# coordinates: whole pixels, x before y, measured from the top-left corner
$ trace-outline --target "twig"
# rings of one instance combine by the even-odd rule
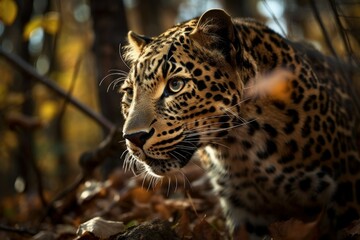
[[[69,198],[73,198],[77,188],[83,183],[84,183],[87,178],[82,172],[81,174],[77,176],[77,177],[72,184],[67,187],[58,194],[51,201],[46,208],[41,218],[39,223],[41,223],[48,217],[50,217],[50,219],[54,220],[54,216],[59,213],[59,212],[55,206],[56,202],[66,197],[69,199]],[[59,214],[62,215],[62,213]]]
[[[82,172],[76,179],[73,183],[57,195],[49,204],[41,220],[41,222],[52,213],[55,208],[55,203],[60,200],[66,197],[73,197],[73,194],[77,188],[89,178],[94,170],[108,157],[116,154],[119,146],[119,143],[122,138],[122,133],[121,129],[117,128],[113,128],[108,135],[94,150],[83,153],[80,158],[79,162],[81,166]]]
[[[87,152],[86,152],[81,156],[80,160],[80,164],[82,168],[85,172],[91,172],[105,160],[106,158],[114,155],[117,154],[119,147],[119,143],[122,139],[122,133],[121,129],[117,128],[113,128],[109,134],[107,136],[98,146],[98,147],[91,151]]]
[[[310,0],[310,4],[313,11],[315,17],[320,27],[325,39],[327,45],[330,51],[335,58],[338,58],[338,56],[331,42],[330,38],[322,20],[319,12],[315,2],[314,0]]]
[[[45,197],[43,184],[41,171],[40,170],[35,161],[35,159],[31,159],[30,164],[34,172],[35,176],[35,180],[37,187],[37,192],[40,199],[41,203],[45,208],[47,205],[46,197]]]
[[[25,129],[31,130],[35,130],[43,127],[43,123],[41,122],[39,118],[34,117],[25,115],[20,113],[10,113],[5,117],[7,124],[8,124],[10,129],[14,130],[18,127]]]
[[[338,17],[347,18],[360,19],[360,16],[352,16],[348,15],[338,14]]]
[[[272,10],[267,1],[268,0],[262,0],[264,5],[270,14],[272,18],[279,27],[284,37],[288,36],[287,35],[283,27],[280,23],[279,21]]]
[[[79,56],[77,60],[75,65],[74,70],[69,88],[68,87],[67,93],[65,97],[60,111],[59,110],[58,118],[61,119],[65,113],[67,106],[70,100],[69,100],[72,95],[78,75],[80,70],[80,66],[82,61],[82,56]]]
[[[75,191],[79,185],[85,181],[86,179],[86,177],[83,173],[77,176],[77,177],[71,185],[70,185],[57,195],[49,205],[49,206],[53,206],[55,202],[65,197],[70,193]]]
[[[62,97],[67,97],[67,93],[53,82],[53,81],[48,78],[37,73],[35,69],[30,65],[18,56],[11,53],[4,51],[0,46],[0,55],[4,57],[10,63],[17,68],[24,74],[41,83],[53,91],[57,94]],[[94,120],[103,127],[109,131],[116,126],[103,116],[95,112],[72,96],[68,96],[68,101],[72,104],[82,112],[89,117]]]
[[[334,0],[330,0],[330,5],[333,12],[335,18],[336,24],[339,30],[343,43],[344,44],[348,54],[349,58],[351,57],[352,53],[352,52],[348,37],[347,36],[344,31],[344,29],[341,22],[339,16],[339,12],[338,14],[336,4]]]
[[[35,230],[23,228],[24,227],[11,227],[6,225],[0,224],[0,231],[12,232],[15,233],[25,235],[31,235],[31,236],[36,234],[37,232]]]

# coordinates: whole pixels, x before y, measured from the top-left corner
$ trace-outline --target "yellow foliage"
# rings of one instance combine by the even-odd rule
[[[18,142],[17,137],[14,131],[4,131],[3,134],[3,144],[5,144],[8,148],[13,149],[15,149],[17,146]]]
[[[39,113],[41,120],[45,121],[43,122],[48,122],[52,120],[57,114],[59,109],[59,104],[55,101],[51,100],[47,100],[40,105]]]
[[[53,35],[57,33],[59,29],[60,25],[60,20],[59,13],[57,12],[48,12],[43,16],[39,16],[35,17],[30,21],[26,24],[23,34],[23,39],[28,40],[33,32],[33,31],[39,28],[43,28],[42,29],[49,34]]]
[[[23,94],[21,93],[8,93],[6,96],[6,104],[9,106],[19,106],[23,103],[25,99]]]
[[[8,91],[8,87],[4,84],[0,84],[0,106],[2,106],[5,102],[6,104],[6,96]]]
[[[29,39],[34,30],[35,30],[42,26],[42,16],[39,16],[35,17],[27,23],[24,29],[23,36],[24,39],[27,40]]]
[[[43,17],[42,26],[47,33],[53,35],[57,33],[59,29],[60,25],[60,20],[59,13],[57,12],[49,12]]]
[[[11,25],[14,21],[16,18],[18,10],[18,8],[14,0],[0,0],[0,20],[6,25]]]

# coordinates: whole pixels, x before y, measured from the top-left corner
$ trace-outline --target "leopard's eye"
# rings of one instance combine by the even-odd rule
[[[126,91],[127,96],[130,98],[134,97],[133,96],[133,89],[131,88],[127,88]]]
[[[172,93],[176,93],[182,90],[182,89],[185,85],[185,81],[183,79],[179,78],[173,78],[168,81],[168,90]]]
[[[126,88],[122,88],[121,90],[125,95],[127,99],[132,100],[133,96],[133,88],[131,87],[124,87]]]

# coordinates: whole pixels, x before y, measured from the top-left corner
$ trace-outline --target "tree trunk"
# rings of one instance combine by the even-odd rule
[[[34,138],[33,133],[31,129],[23,128],[18,128],[17,135],[19,142],[19,150],[17,156],[17,160],[18,166],[19,176],[23,178],[25,183],[25,190],[29,190],[28,187],[34,181],[33,176],[34,177],[31,173],[31,169],[33,168],[32,163],[35,163],[34,142]],[[34,102],[31,95],[33,85],[32,81],[30,81],[22,76],[18,76],[21,83],[18,85],[19,89],[24,95],[25,99],[21,107],[21,113],[27,116],[33,116],[34,108]],[[32,13],[33,7],[33,1],[23,1],[20,5],[20,10],[19,14],[20,18],[18,25],[20,32],[20,36],[26,24],[30,21]],[[26,61],[30,62],[30,57],[28,49],[28,41],[24,41],[15,43],[20,45],[18,49],[18,54]]]
[[[109,74],[109,70],[114,70],[112,69],[121,70],[127,72],[128,69],[122,60],[119,54],[119,48],[120,44],[125,42],[125,37],[128,31],[127,26],[127,22],[123,2],[116,0],[102,0],[104,1],[90,0],[93,22],[93,26],[95,37],[94,51],[96,58],[98,74],[97,73],[98,85],[104,79],[99,89],[99,95],[101,111],[105,117],[119,125],[122,125],[123,121],[120,110],[120,96],[118,93],[118,89],[111,89],[108,92],[108,87],[115,78],[110,77],[104,78]]]
[[[259,19],[261,16],[259,14],[257,10],[257,6],[258,0],[254,1],[247,1],[229,0],[225,0],[224,2],[224,6],[226,10],[232,17],[249,17]]]
[[[119,47],[124,45],[128,29],[124,6],[122,1],[116,0],[105,0],[101,1],[95,0],[91,0],[90,3],[92,14],[95,37],[94,51],[97,64],[97,68],[98,72],[97,76],[98,84],[102,83],[99,87],[99,97],[100,107],[103,115],[120,127],[123,125],[123,121],[120,105],[121,98],[117,88],[113,89],[112,81],[120,76],[110,77],[105,77],[109,74],[109,70],[120,70],[127,73],[129,69],[123,61],[120,55]],[[105,173],[111,170],[114,164],[120,162],[118,157],[114,157],[118,159],[106,160],[104,166]],[[119,156],[124,150],[124,146],[119,143]]]
[[[163,1],[151,0],[139,0],[137,8],[141,25],[141,34],[143,34],[147,36],[154,36],[158,35],[161,31],[163,31],[161,22],[162,2]]]

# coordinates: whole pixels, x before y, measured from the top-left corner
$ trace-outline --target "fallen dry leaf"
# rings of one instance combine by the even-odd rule
[[[199,223],[195,225],[193,232],[193,239],[196,240],[204,240],[202,239],[211,240],[215,240],[222,239],[222,237],[216,229],[211,225],[209,223],[206,219],[203,218]]]
[[[300,220],[295,219],[291,219],[286,221],[280,222],[276,222],[270,225],[269,229],[271,233],[272,238],[275,240],[311,240],[318,239],[317,234],[318,236],[318,222],[319,218],[318,218],[314,221],[306,223]]]
[[[178,235],[179,236],[183,239],[187,239],[187,238],[192,236],[192,232],[190,228],[190,219],[188,215],[187,211],[183,211],[182,210],[180,219],[178,220],[176,225],[175,226],[175,230]]]
[[[98,237],[104,239],[108,238],[113,235],[124,232],[126,228],[124,224],[121,222],[112,221],[106,220],[100,217],[96,217],[84,223],[80,224],[80,225],[77,231],[77,235],[81,236],[88,233],[89,232],[96,237]]]
[[[350,226],[344,230],[344,238],[356,239],[360,239],[360,220],[357,220],[352,222],[351,226]]]
[[[131,196],[133,200],[134,201],[145,204],[145,203],[149,203],[151,198],[153,195],[152,191],[148,190],[145,189],[141,187],[138,187],[131,190]]]

